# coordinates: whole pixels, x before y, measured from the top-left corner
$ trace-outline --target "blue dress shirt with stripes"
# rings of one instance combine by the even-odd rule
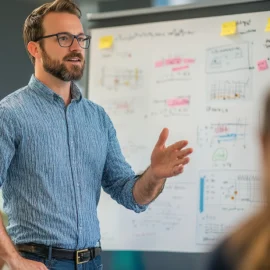
[[[15,244],[31,242],[70,249],[81,249],[93,246],[100,240],[100,229],[97,214],[97,206],[100,198],[101,186],[115,200],[127,208],[139,212],[144,211],[147,207],[136,204],[132,192],[133,186],[138,178],[123,156],[116,136],[116,132],[110,119],[103,108],[82,97],[79,89],[74,82],[71,88],[72,100],[69,105],[65,106],[63,99],[32,75],[29,84],[6,97],[0,103],[0,184],[2,188],[4,203],[4,210],[9,218],[8,233]]]

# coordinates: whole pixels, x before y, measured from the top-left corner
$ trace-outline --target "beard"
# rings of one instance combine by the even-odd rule
[[[81,60],[82,64],[82,66],[72,65],[70,69],[64,64],[66,63],[62,63],[58,60],[55,60],[51,59],[44,49],[42,49],[42,53],[43,65],[44,70],[55,77],[61,80],[66,82],[76,80],[74,81],[81,79],[83,75],[85,65],[85,61],[83,57],[80,53],[74,53],[76,52],[71,53],[65,57],[64,57],[63,61],[73,57],[77,57]]]

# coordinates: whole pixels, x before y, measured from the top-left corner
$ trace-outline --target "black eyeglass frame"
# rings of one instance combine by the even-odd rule
[[[66,47],[64,48],[71,47],[74,41],[74,39],[76,39],[80,47],[84,49],[88,49],[90,44],[91,37],[90,35],[82,34],[74,35],[68,32],[61,32],[59,33],[53,34],[45,36],[40,37],[35,40],[34,42],[37,42],[43,39],[52,37],[56,36],[57,38],[58,43],[60,47]],[[73,38],[71,44],[68,46],[62,46],[60,43],[59,39],[59,35],[63,35],[61,34],[66,34],[72,36]],[[86,47],[82,47],[78,39],[78,38],[82,36],[85,36],[89,41],[88,46]]]

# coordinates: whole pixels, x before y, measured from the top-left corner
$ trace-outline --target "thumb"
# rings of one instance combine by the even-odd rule
[[[164,147],[169,134],[169,132],[168,128],[164,128],[160,134],[160,135],[155,147]]]

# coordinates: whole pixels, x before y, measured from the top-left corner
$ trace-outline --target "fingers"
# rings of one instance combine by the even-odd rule
[[[156,144],[156,147],[164,147],[169,134],[169,130],[166,128],[164,128],[160,134],[159,138]]]
[[[178,166],[184,165],[183,166],[189,163],[190,160],[189,157],[183,157],[185,158],[175,160],[174,164],[173,162],[173,167]]]
[[[33,269],[38,270],[47,270],[49,269],[45,266],[46,265],[40,262],[29,260],[27,260],[28,263],[23,266],[25,267],[19,269],[35,270]]]
[[[38,270],[48,270],[48,268],[42,263],[37,262],[36,265]]]
[[[186,149],[178,151],[176,149],[175,154],[175,158],[177,159],[181,159],[189,155],[193,152],[193,149],[191,148],[186,148]]]
[[[174,159],[172,166],[173,164],[173,169],[174,171],[175,167],[183,166],[189,163],[190,159],[188,156],[189,155],[193,152],[193,149],[191,148],[185,148],[187,149],[180,150],[176,150],[175,149],[174,154],[172,158]],[[181,169],[180,167],[179,169]]]
[[[183,165],[179,165],[181,166],[174,166],[172,170],[172,175],[175,176],[179,175],[179,174],[183,173],[184,168]]]
[[[179,174],[183,173],[184,170],[184,166],[189,163],[190,159],[187,157],[186,157],[182,159],[177,161],[177,163],[176,161],[172,169],[172,175],[175,176],[179,175]]]
[[[39,269],[44,270],[48,270],[48,269],[45,265],[41,263],[41,268]]]
[[[179,141],[171,145],[170,148],[172,148],[174,150],[180,150],[187,146],[188,145],[188,141],[186,140],[182,140],[180,141]]]

